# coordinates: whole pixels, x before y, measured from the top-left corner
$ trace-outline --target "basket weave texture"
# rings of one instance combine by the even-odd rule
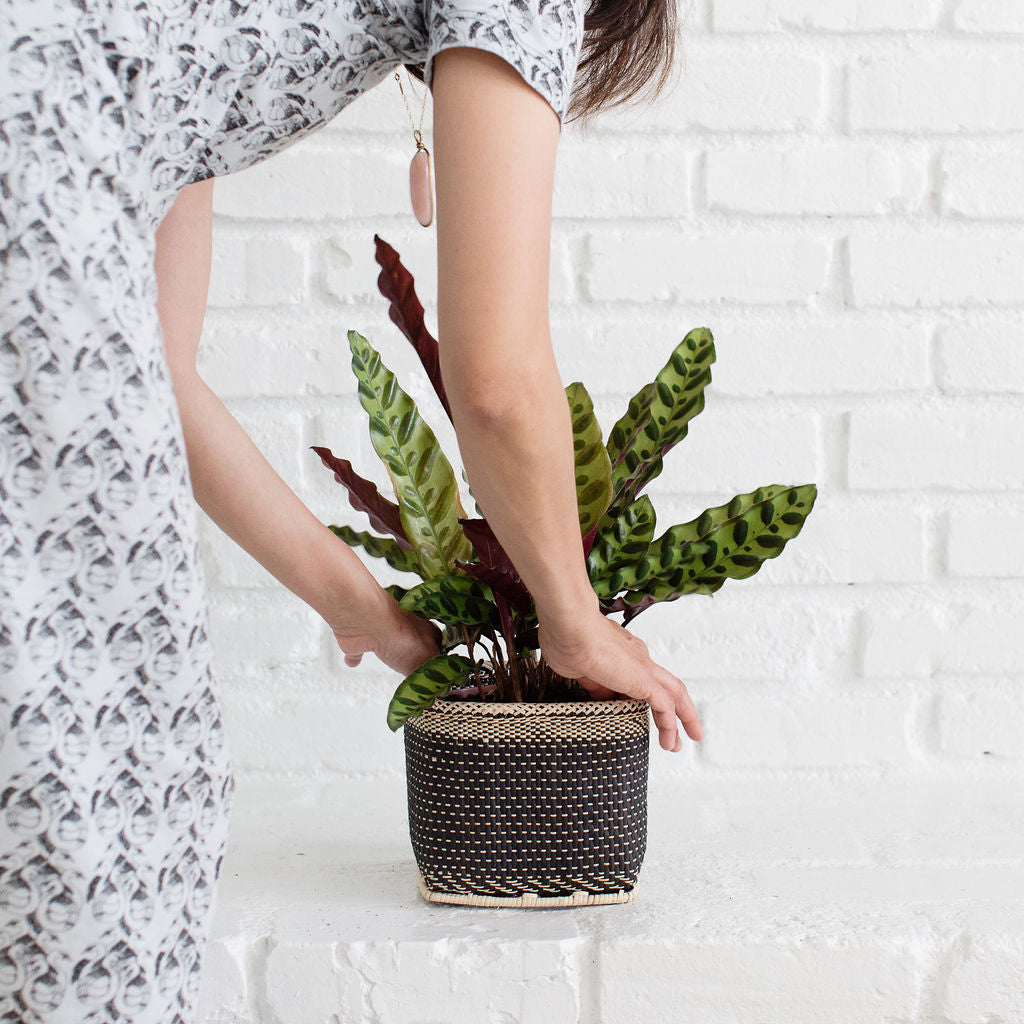
[[[410,836],[418,869],[418,888],[426,900],[484,906],[569,906],[630,901],[646,849],[649,742],[649,704],[642,699],[617,699],[559,703],[436,701],[420,715],[407,720],[404,727]]]

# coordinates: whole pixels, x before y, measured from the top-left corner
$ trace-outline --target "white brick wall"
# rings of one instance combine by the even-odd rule
[[[650,491],[665,526],[761,484],[817,482],[819,498],[802,536],[750,580],[727,583],[713,600],[692,598],[650,610],[634,626],[696,697],[709,735],[674,758],[654,747],[651,771],[743,779],[756,772],[1002,779],[1024,776],[1023,642],[1024,338],[1024,6],[1005,0],[694,0],[686,13],[677,88],[657,104],[566,129],[561,140],[552,261],[552,329],[564,378],[589,384],[606,431],[631,392],[651,377],[688,328],[707,324],[715,333],[718,356],[704,409]],[[423,375],[376,292],[372,236],[376,230],[406,257],[434,323],[434,234],[417,227],[407,207],[408,124],[397,90],[389,79],[323,129],[279,156],[216,184],[215,270],[201,361],[208,378],[313,511],[330,520],[359,522],[307,446],[326,443],[381,483],[348,365],[346,328],[365,330],[442,430]],[[319,778],[402,771],[401,737],[387,730],[384,711],[397,679],[372,661],[348,670],[316,617],[205,521],[204,547],[214,609],[213,628],[237,770],[246,777]],[[963,985],[985,987],[985,960],[962,963]],[[874,981],[900,966],[867,959],[864,977]]]

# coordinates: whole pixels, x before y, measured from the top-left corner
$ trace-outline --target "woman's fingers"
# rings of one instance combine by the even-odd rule
[[[653,691],[647,699],[651,707],[654,720],[660,735],[660,744],[664,749],[675,752],[681,748],[681,740],[676,723],[676,714],[677,710],[675,696],[668,688],[663,685]]]
[[[672,697],[675,715],[681,722],[688,736],[693,739],[698,741],[703,739],[703,731],[695,704],[682,681],[660,665],[654,664],[656,673]]]

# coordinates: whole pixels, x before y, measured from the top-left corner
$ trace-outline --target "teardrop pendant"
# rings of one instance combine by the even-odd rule
[[[430,155],[426,147],[420,144],[410,164],[410,195],[413,212],[421,225],[427,228],[432,223],[434,210]]]

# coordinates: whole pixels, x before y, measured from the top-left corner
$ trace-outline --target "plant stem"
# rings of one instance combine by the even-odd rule
[[[495,677],[497,685],[497,700],[504,702],[507,696],[506,689],[508,679],[507,670],[500,646],[496,638],[493,634],[491,637],[492,641],[491,656],[492,663],[495,667]]]
[[[521,687],[520,670],[520,664],[517,653],[513,650],[506,648],[508,656],[508,660],[512,685],[512,696],[514,701],[520,702],[523,700]]]
[[[467,625],[463,623],[461,626],[463,636],[467,649],[467,655],[470,660],[474,660],[473,655],[474,641],[474,637],[471,635]]]
[[[527,682],[526,693],[527,700],[535,701],[539,700],[539,686],[538,667],[536,658],[532,650],[526,649],[523,655],[522,659],[526,672],[526,680]]]

